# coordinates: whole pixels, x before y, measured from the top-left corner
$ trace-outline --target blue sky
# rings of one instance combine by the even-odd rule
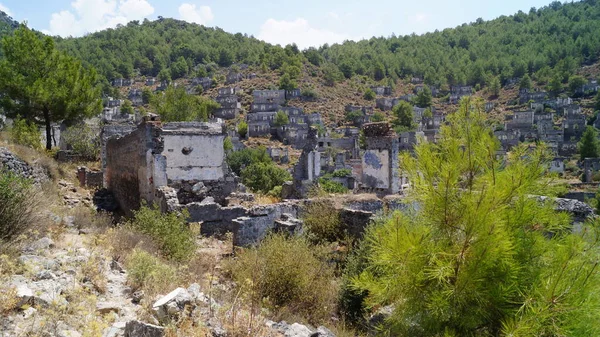
[[[0,9],[7,11],[17,22],[27,21],[29,26],[53,35],[77,36],[125,23],[132,20],[153,19],[159,16],[176,18],[209,26],[217,26],[231,33],[247,33],[271,43],[284,44],[295,42],[302,48],[375,36],[404,35],[414,33],[418,34],[456,26],[466,22],[471,22],[480,17],[487,20],[503,15],[511,15],[521,10],[527,13],[532,6],[538,8],[549,4],[551,0],[506,0],[502,1],[474,0],[367,1],[317,0],[276,1],[190,0],[0,0]]]

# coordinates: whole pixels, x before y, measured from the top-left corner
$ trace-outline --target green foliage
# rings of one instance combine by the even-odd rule
[[[349,122],[355,123],[355,124],[359,122],[362,117],[363,119],[364,113],[362,110],[353,110],[351,111],[346,111],[345,114],[345,120]]]
[[[138,211],[134,211],[134,218],[129,221],[128,225],[135,229],[151,236],[159,245],[161,250],[166,257],[179,261],[183,261],[191,256],[195,251],[196,247],[195,238],[186,220],[190,216],[185,209],[181,215],[173,212],[169,213],[162,213],[157,206],[149,207],[143,204]]]
[[[31,181],[10,172],[4,171],[0,171],[0,245],[5,244],[10,244],[29,229],[33,229],[33,226],[38,225],[40,208],[38,209],[39,202],[35,190],[32,185]]]
[[[427,108],[431,106],[432,104],[432,94],[431,89],[426,84],[421,91],[416,95],[415,100],[416,105],[421,108]]]
[[[285,182],[291,180],[291,176],[288,171],[277,166],[273,163],[258,162],[250,165],[243,169],[241,173],[242,181],[247,187],[256,192],[268,193],[276,187],[280,186]]]
[[[280,110],[280,111],[277,112],[274,119],[274,125],[278,127],[283,126],[289,124],[289,120],[288,115],[284,112]]]
[[[574,76],[569,77],[568,87],[571,94],[575,95],[577,90],[581,89],[582,86],[587,83],[586,79],[583,77],[578,75],[574,75]]]
[[[401,128],[405,130],[411,130],[415,127],[414,123],[414,119],[413,108],[409,103],[404,101],[400,101],[397,105],[393,107],[392,112],[394,117],[393,124],[396,126]]]
[[[347,168],[343,168],[345,169],[339,169],[334,171],[332,174],[333,177],[348,177],[352,175],[352,170]]]
[[[310,241],[317,244],[336,242],[344,239],[346,234],[342,223],[340,219],[340,212],[335,207],[332,201],[327,199],[322,199],[314,198],[306,206],[301,215],[304,223],[305,234]]]
[[[555,74],[550,80],[548,87],[549,92],[556,96],[563,90],[562,84],[559,76]]]
[[[315,88],[306,88],[301,91],[301,95],[306,98],[314,100],[318,98],[318,95],[314,89]]]
[[[600,91],[598,91],[598,92],[595,96],[594,100],[593,107],[595,111],[600,111]]]
[[[324,249],[311,245],[304,239],[300,237],[287,238],[282,235],[269,235],[258,247],[241,251],[238,257],[229,267],[233,279],[248,301],[254,306],[264,302],[269,308],[279,313],[294,316],[300,315],[312,322],[321,322],[329,318],[334,309],[336,292],[335,286],[331,281],[333,274],[333,269],[325,260]]]
[[[99,138],[100,131],[98,128],[94,128],[84,122],[70,127],[61,134],[61,137],[65,144],[76,153],[84,157],[89,160],[94,161],[98,159],[100,154],[100,136]]]
[[[500,92],[501,88],[501,85],[499,77],[495,76],[493,76],[490,81],[489,86],[488,84],[490,91],[491,95],[496,96],[498,96]]]
[[[4,37],[2,41],[2,51],[5,57],[0,63],[0,93],[2,97],[0,103],[9,117],[19,115],[28,120],[42,121],[46,128],[46,147],[49,151],[52,146],[51,130],[50,126],[52,122],[64,120],[73,120],[84,117],[90,116],[101,111],[102,105],[99,88],[96,87],[97,77],[95,71],[84,68],[79,61],[56,49],[53,41],[50,37],[40,38],[37,33],[29,29],[25,25],[21,25],[13,35]]]
[[[185,87],[177,87],[169,86],[164,93],[158,93],[152,96],[151,101],[151,105],[157,114],[161,115],[161,120],[166,122],[177,121],[206,121],[209,117],[220,105],[212,100],[206,97],[187,94]]]
[[[134,109],[130,100],[126,99],[123,103],[120,109],[122,114],[130,114],[130,115],[134,114]]]
[[[338,182],[334,181],[329,177],[319,177],[319,186],[324,192],[329,193],[339,194],[343,194],[348,192],[348,190],[345,186]]]
[[[245,148],[239,151],[232,152],[227,154],[226,161],[231,169],[236,175],[240,176],[243,169],[253,164],[260,163],[264,163],[268,164],[273,162],[272,161],[264,147],[260,147],[256,148]]]
[[[578,148],[580,156],[580,160],[584,161],[583,160],[587,158],[596,158],[600,156],[600,143],[598,140],[598,133],[594,127],[588,125],[582,136],[582,137],[578,144]]]
[[[143,104],[149,104],[152,96],[152,91],[148,88],[146,87],[142,89],[142,100]]]
[[[27,121],[17,116],[17,118],[13,121],[13,125],[10,129],[10,136],[12,141],[17,144],[28,147],[38,150],[41,150],[42,146],[40,138],[40,132],[37,126],[33,123]]]
[[[364,97],[365,100],[367,100],[371,101],[375,99],[376,95],[374,91],[372,89],[368,88],[365,92],[363,97]]]
[[[279,85],[279,89],[286,90],[292,90],[298,87],[298,85],[296,81],[291,78],[290,74],[286,73],[280,78]]]
[[[324,66],[323,73],[323,77],[326,85],[330,86],[334,86],[336,82],[340,81],[344,78],[338,67],[334,64],[332,63],[328,63]]]
[[[385,120],[386,118],[385,114],[379,111],[376,111],[371,118],[371,121],[374,122],[381,122]]]
[[[238,134],[239,134],[241,138],[245,138],[247,134],[248,130],[248,125],[245,121],[241,121],[238,125],[237,128]]]
[[[143,250],[135,248],[126,260],[127,274],[129,284],[135,289],[142,289],[147,290],[148,288],[159,289],[167,289],[177,282],[177,269],[165,263],[158,258]]]
[[[224,140],[223,147],[225,152],[228,153],[233,150],[233,144],[230,137],[226,137]]]
[[[415,147],[416,158],[407,153],[401,157],[403,175],[407,175],[412,187],[409,198],[420,206],[407,213],[395,213],[385,224],[369,227],[364,240],[366,264],[351,285],[356,291],[367,291],[366,304],[370,309],[392,304],[394,309],[387,325],[390,335],[409,336],[522,336],[597,335],[600,331],[600,319],[594,313],[600,301],[597,264],[598,249],[597,230],[589,227],[578,233],[572,232],[569,216],[554,211],[552,202],[543,202],[531,195],[553,195],[552,185],[545,175],[551,154],[541,143],[534,150],[524,145],[514,148],[504,164],[493,155],[499,147],[482,110],[482,103],[464,99],[457,113],[449,116],[449,125],[441,128],[441,139],[437,144],[423,143]]]
[[[525,89],[532,89],[532,84],[531,79],[528,74],[525,74],[522,78],[519,84],[519,88],[520,90]]]

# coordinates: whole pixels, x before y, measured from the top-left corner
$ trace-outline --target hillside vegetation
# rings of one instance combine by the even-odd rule
[[[298,75],[298,69],[309,62],[321,68],[319,75],[330,84],[355,75],[364,75],[375,81],[385,80],[392,82],[399,78],[422,77],[427,84],[441,86],[463,84],[484,86],[497,76],[502,81],[529,73],[536,81],[545,82],[557,75],[564,83],[578,67],[597,62],[600,47],[600,4],[595,0],[587,0],[566,5],[556,1],[545,7],[498,18],[490,21],[479,19],[472,23],[421,35],[381,37],[357,42],[348,42],[300,51],[294,44],[283,47],[271,45],[246,35],[228,33],[218,28],[209,28],[172,19],[138,22],[77,38],[57,39],[60,48],[92,65],[108,80],[121,77],[128,78],[136,74],[174,79],[191,76],[209,76],[218,66],[227,67],[235,63],[242,63],[289,74],[293,81]]]

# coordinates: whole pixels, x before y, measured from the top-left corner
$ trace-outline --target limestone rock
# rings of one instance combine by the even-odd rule
[[[168,316],[174,315],[182,311],[186,305],[190,305],[192,302],[192,297],[186,289],[180,287],[174,290],[154,303],[152,308],[158,318],[162,320]]]
[[[25,284],[21,284],[17,286],[16,287],[17,297],[19,298],[19,302],[18,306],[21,306],[28,303],[32,300],[34,295],[32,290]]]
[[[313,333],[309,328],[304,325],[298,323],[294,323],[288,327],[284,333],[284,337],[312,337]]]
[[[128,322],[125,327],[124,337],[160,337],[164,336],[164,328],[159,326],[154,325],[145,323],[138,321],[134,320]]]
[[[96,311],[103,315],[112,312],[119,313],[121,309],[119,304],[115,302],[98,302],[96,306]]]

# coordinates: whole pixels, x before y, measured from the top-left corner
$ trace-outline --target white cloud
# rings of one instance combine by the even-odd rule
[[[197,8],[195,4],[184,3],[180,5],[178,11],[181,19],[188,22],[200,24],[205,25],[213,20],[214,16],[210,7],[208,6],[201,6]]]
[[[114,27],[119,24],[125,24],[133,20],[141,20],[155,12],[154,8],[149,4],[147,0],[76,0],[71,3],[72,10],[63,10],[57,13],[52,14],[47,32],[53,35],[68,36],[80,36],[84,34]]]
[[[317,47],[326,43],[330,44],[335,43],[339,43],[353,38],[349,36],[324,29],[313,28],[306,19],[298,18],[293,21],[277,20],[269,18],[261,27],[257,38],[273,44],[279,44],[283,46],[292,43],[296,43],[300,49],[304,49],[312,46]]]
[[[12,17],[13,15],[9,8],[4,5],[5,4],[0,3],[0,10],[4,12],[8,15]]]

